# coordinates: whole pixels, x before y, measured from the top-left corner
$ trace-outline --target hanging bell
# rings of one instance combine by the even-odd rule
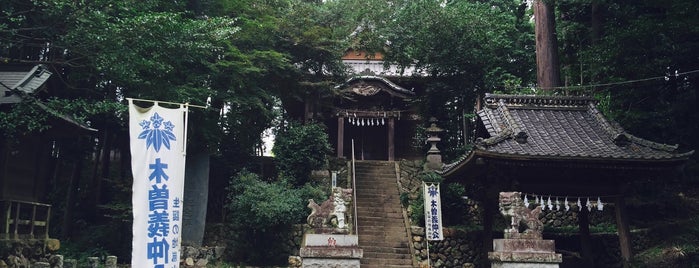
[[[603,203],[601,201],[600,197],[598,197],[597,204],[597,210],[599,211],[603,211],[603,207],[604,207]]]

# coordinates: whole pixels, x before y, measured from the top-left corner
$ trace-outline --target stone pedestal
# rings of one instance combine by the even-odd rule
[[[362,249],[358,247],[358,237],[355,235],[331,234],[305,234],[303,241],[302,246],[299,252],[302,262],[302,267],[325,268],[335,267],[342,268],[360,268],[360,260],[363,255]]]
[[[527,239],[495,239],[493,242],[494,251],[488,253],[488,257],[491,262],[491,268],[558,268],[562,260],[562,255],[555,253],[555,244],[553,240]]]

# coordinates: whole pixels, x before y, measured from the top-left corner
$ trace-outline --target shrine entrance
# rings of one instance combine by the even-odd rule
[[[344,140],[346,148],[351,148],[351,141],[354,140],[355,151],[357,160],[385,160],[389,159],[388,130],[388,126],[382,125],[384,126],[348,126],[345,130],[345,138]]]
[[[383,160],[394,161],[397,157],[404,158],[409,158],[411,149],[411,141],[418,119],[410,110],[408,102],[415,94],[411,91],[407,90],[382,77],[372,76],[359,76],[351,79],[336,88],[336,96],[333,106],[332,118],[326,122],[330,136],[338,158],[350,158],[353,139],[354,143],[355,158],[359,160]]]

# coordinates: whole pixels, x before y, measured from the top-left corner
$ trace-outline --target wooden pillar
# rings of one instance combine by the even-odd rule
[[[388,123],[388,161],[394,161],[395,157],[395,147],[394,143],[395,129],[395,118],[389,118]]]
[[[337,141],[337,157],[341,159],[344,155],[344,150],[343,152],[344,146],[344,117],[338,117]]]
[[[616,196],[615,205],[617,231],[620,245],[622,261],[625,268],[630,267],[629,263],[632,256],[631,239],[628,221],[628,216],[625,207],[624,195],[621,195],[617,197]]]
[[[482,255],[482,264],[488,264],[488,252],[493,252],[493,227],[498,209],[498,203],[499,193],[496,188],[494,178],[490,175],[484,192],[483,201],[482,226],[483,224],[482,243],[481,253]]]
[[[579,233],[581,249],[581,256],[583,261],[582,265],[585,267],[594,268],[594,262],[592,254],[592,248],[590,231],[589,226],[589,212],[585,206],[577,213],[577,217],[579,229]]]

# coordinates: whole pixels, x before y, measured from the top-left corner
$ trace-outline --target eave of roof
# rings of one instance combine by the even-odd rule
[[[32,94],[38,91],[42,87],[52,74],[44,64],[37,64],[30,68],[26,66],[4,66],[0,71],[0,104],[13,103],[17,103],[21,101],[21,97],[17,93],[19,92],[27,94]]]
[[[414,97],[415,93],[398,85],[387,79],[383,77],[377,76],[371,76],[366,75],[362,76],[356,76],[352,77],[342,84],[335,87],[335,89],[341,90],[342,89],[348,87],[353,83],[359,81],[377,81],[385,84],[390,91],[387,93],[403,98],[409,98]]]
[[[62,114],[47,106],[39,100],[35,99],[32,95],[42,88],[46,82],[50,78],[52,74],[44,64],[37,64],[30,68],[26,65],[7,65],[0,67],[0,97],[0,104],[9,104],[18,103],[22,101],[30,101],[46,112],[69,124],[89,132],[96,132],[97,130],[83,124],[66,115]]]
[[[626,165],[653,164],[663,165],[685,161],[694,151],[678,153],[677,146],[658,143],[643,139],[627,133],[620,127],[608,121],[597,109],[592,98],[582,97],[501,95],[487,94],[485,100],[485,108],[477,113],[491,137],[484,139],[479,139],[472,151],[455,162],[444,166],[441,174],[449,176],[479,158],[486,158],[522,162],[565,162],[589,165],[620,166]]]

